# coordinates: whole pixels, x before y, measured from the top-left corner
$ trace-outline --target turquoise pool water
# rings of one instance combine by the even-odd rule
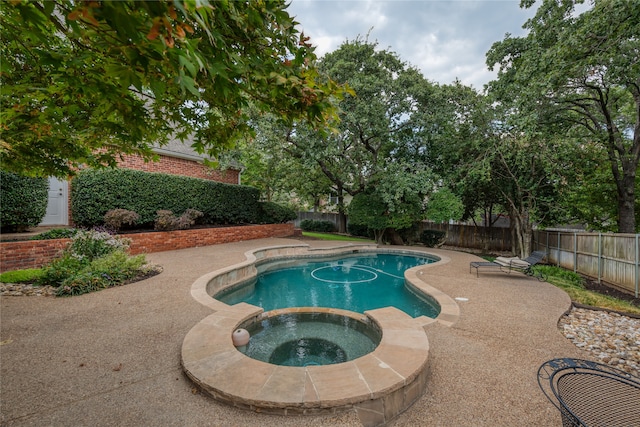
[[[373,351],[381,341],[381,332],[374,327],[351,318],[329,313],[290,313],[267,318],[257,323],[247,325],[246,328],[250,334],[251,338],[247,346],[238,349],[249,357],[269,363],[284,366],[302,366],[335,364],[353,360]]]
[[[434,262],[432,258],[412,255],[383,253],[373,254],[360,253],[337,258],[289,260],[263,264],[259,269],[262,273],[253,281],[215,295],[215,298],[229,305],[244,302],[261,307],[266,311],[282,308],[297,307],[327,307],[344,309],[362,313],[367,310],[391,306],[395,307],[414,317],[423,315],[434,318],[439,314],[440,307],[433,299],[413,293],[405,286],[404,271],[413,267]]]

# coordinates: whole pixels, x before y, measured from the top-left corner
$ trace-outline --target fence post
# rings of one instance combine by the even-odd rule
[[[546,242],[547,252],[550,256],[549,238],[549,233],[547,230],[546,235]]]
[[[577,232],[574,232],[574,273],[577,273]]]
[[[598,241],[598,283],[601,283],[601,275],[602,255],[602,232],[597,235],[599,236]]]
[[[640,276],[640,271],[638,271],[640,262],[640,254],[638,254],[640,247],[639,245],[638,247],[638,238],[640,234],[636,234],[636,298],[638,298],[638,282],[640,282],[640,278],[637,276]]]
[[[561,233],[562,232],[558,231],[557,244],[557,258],[556,263],[557,261],[557,267],[560,267],[560,255],[561,251],[560,247],[561,241]]]

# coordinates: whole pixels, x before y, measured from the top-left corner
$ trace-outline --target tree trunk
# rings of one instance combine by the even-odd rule
[[[600,107],[606,118],[607,131],[608,135],[607,147],[613,175],[617,187],[618,205],[618,233],[635,233],[636,229],[635,214],[635,182],[640,156],[640,91],[636,89],[633,93],[635,105],[636,120],[632,143],[627,149],[624,144],[622,134],[614,122],[605,102],[601,102]]]
[[[510,220],[514,239],[512,247],[512,252],[517,256],[523,259],[529,256],[531,252],[532,238],[532,233],[533,227],[530,221],[529,211],[526,209],[522,209],[518,211],[514,210],[510,210]]]
[[[389,242],[393,245],[404,245],[404,241],[395,228],[387,228],[386,231],[386,235]]]
[[[512,235],[512,255],[517,256],[520,254],[522,245],[521,236],[519,232],[520,225],[519,224],[519,217],[514,210],[510,215],[510,220],[511,226],[510,224]]]
[[[490,249],[490,244],[492,231],[493,227],[492,216],[492,204],[487,210],[486,206],[484,210],[486,229],[485,227],[485,235],[483,239],[483,249],[485,253],[489,253]]]
[[[618,185],[618,231],[621,233],[628,233],[632,234],[636,232],[635,213],[635,185],[637,162],[630,161],[626,162],[622,162],[623,166],[623,176],[621,181]]]
[[[340,210],[338,214],[338,233],[346,234],[347,232],[347,217],[343,210]]]
[[[347,233],[347,218],[345,212],[346,208],[344,204],[344,197],[343,190],[340,185],[337,190],[338,198],[338,204],[337,202],[338,210],[338,233],[343,233],[343,234]]]

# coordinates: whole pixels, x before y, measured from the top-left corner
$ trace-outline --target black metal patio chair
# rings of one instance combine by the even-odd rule
[[[536,273],[532,267],[542,262],[546,257],[546,253],[541,251],[533,251],[527,258],[523,259],[516,257],[497,257],[494,262],[501,266],[501,270],[506,271],[509,273],[513,270],[518,271],[530,276],[536,275]],[[538,276],[539,280],[545,280],[541,273]]]
[[[567,358],[561,358],[548,361],[541,365],[538,371],[538,383],[543,392],[547,397],[561,413],[562,425],[566,427],[595,427],[599,426],[618,427],[635,427],[640,426],[640,378],[607,365],[586,360]]]

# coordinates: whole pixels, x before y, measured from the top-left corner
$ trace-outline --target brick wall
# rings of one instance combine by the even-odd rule
[[[270,224],[183,230],[164,232],[155,232],[128,234],[121,235],[132,240],[131,247],[131,254],[149,253],[204,246],[263,238],[276,237],[289,237],[294,235],[294,226],[292,222],[285,224]],[[0,242],[0,271],[6,271],[30,268],[38,268],[55,258],[68,243],[70,239],[56,239],[52,240],[5,242]]]
[[[52,260],[66,247],[70,239],[55,239],[51,240],[45,240],[6,242],[0,242],[0,272],[22,269],[33,268],[37,268]]]
[[[229,169],[223,171],[214,169],[196,161],[167,156],[165,155],[159,155],[159,160],[156,162],[145,162],[141,157],[134,155],[123,155],[121,159],[118,163],[119,167],[144,171],[172,174],[211,180],[231,184],[238,184],[239,176],[239,170]]]
[[[165,232],[154,232],[124,235],[132,240],[130,251],[133,254],[159,252],[163,251],[205,246],[271,237],[289,237],[294,235],[294,227],[292,223],[285,224],[273,224],[227,227],[200,229],[181,230]]]

